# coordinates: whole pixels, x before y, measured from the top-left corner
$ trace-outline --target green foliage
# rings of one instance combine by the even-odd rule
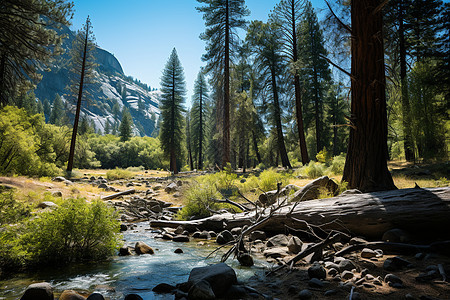
[[[277,183],[281,183],[284,187],[287,183],[289,175],[286,173],[280,173],[275,170],[276,169],[271,168],[266,170],[265,170],[259,175],[258,179],[258,187],[265,192],[278,189],[277,188]]]
[[[133,123],[131,115],[129,111],[125,106],[122,113],[122,119],[119,128],[120,135],[120,139],[123,143],[124,142],[128,141],[131,137],[132,133],[132,125]]]
[[[29,259],[31,264],[65,263],[84,260],[99,260],[107,257],[113,255],[120,243],[119,227],[120,225],[115,211],[99,200],[89,203],[84,199],[67,199],[58,207],[52,211],[43,212],[36,218],[30,220],[26,227],[26,232],[21,238],[23,245],[29,255]]]
[[[197,169],[203,169],[204,152],[206,143],[205,137],[206,131],[207,111],[207,107],[209,99],[207,81],[206,83],[205,77],[202,71],[200,71],[195,82],[194,87],[194,94],[192,99],[191,120],[192,151],[194,156],[193,160],[197,162]]]
[[[108,170],[106,174],[108,180],[129,179],[132,178],[134,175],[131,171],[117,168],[113,169],[115,170]]]
[[[333,157],[329,170],[331,171],[331,173],[338,175],[342,175],[343,173],[344,168],[345,164],[345,158],[346,160],[345,154],[341,154],[338,156]]]
[[[185,205],[182,210],[177,213],[177,218],[183,220],[187,220],[194,216],[197,218],[206,217],[211,215],[211,212],[207,209],[218,210],[219,204],[213,202],[213,199],[220,199],[221,196],[212,180],[208,179],[202,179],[200,182],[196,181],[192,182],[190,188],[186,191],[185,198]],[[207,177],[212,175],[206,175]]]
[[[325,146],[320,152],[316,154],[316,158],[318,162],[326,164],[330,161],[332,157],[331,158],[331,153],[328,151],[327,150]]]
[[[14,191],[3,191],[0,185],[0,228],[8,224],[12,223],[16,223],[30,216],[30,207],[22,202],[18,201],[14,198]]]
[[[306,176],[307,177],[313,179],[323,176],[325,173],[326,167],[324,164],[317,162],[311,161],[311,162],[297,170],[296,175]]]

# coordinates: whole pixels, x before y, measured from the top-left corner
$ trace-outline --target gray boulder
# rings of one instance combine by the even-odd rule
[[[221,232],[217,235],[216,242],[220,245],[221,245],[225,244],[234,240],[234,238],[231,232],[227,230],[225,230]]]
[[[177,191],[178,187],[176,183],[172,182],[173,183],[168,184],[165,189],[165,192],[168,193],[172,193],[176,191]]]
[[[289,252],[293,253],[294,254],[298,254],[302,249],[303,242],[296,236],[292,236],[289,240],[288,244],[287,245]]]
[[[310,267],[308,269],[308,274],[310,278],[325,279],[326,277],[326,271],[324,267],[319,264],[315,263]]]
[[[267,247],[274,247],[274,246],[278,247],[283,246],[287,246],[289,242],[289,240],[287,236],[283,234],[278,234],[268,239],[267,244],[266,242]]]
[[[200,267],[192,269],[189,276],[188,282],[193,286],[197,284],[202,281],[208,282],[212,290],[215,297],[219,297],[225,293],[232,285],[237,283],[237,279],[235,271],[225,263],[221,263],[217,264],[204,267]],[[189,290],[189,294],[191,294],[191,290]],[[201,298],[204,299],[210,299],[208,298]],[[201,286],[205,286],[203,283]]]
[[[135,252],[140,255],[143,254],[154,254],[154,250],[149,246],[143,242],[139,241],[140,242],[136,242],[135,247]]]
[[[214,292],[209,282],[205,280],[201,280],[201,281],[194,283],[190,289],[189,290],[188,295],[188,299],[203,300],[209,300],[216,299],[215,293]]]
[[[174,236],[172,240],[176,242],[189,242],[189,236],[183,235],[177,235],[175,236]]]
[[[42,283],[37,283],[29,285],[20,299],[23,300],[52,300],[54,299],[53,290],[50,284],[46,282],[40,282]]]
[[[265,240],[266,238],[266,233],[263,231],[253,231],[250,235],[249,237],[250,241],[261,240]]]

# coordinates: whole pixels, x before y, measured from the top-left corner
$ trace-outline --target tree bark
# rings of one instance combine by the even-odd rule
[[[223,121],[223,147],[222,168],[226,167],[226,166],[230,161],[230,111],[229,113],[230,105],[230,79],[229,66],[230,60],[229,55],[230,49],[230,35],[229,12],[229,2],[230,1],[226,0],[225,31],[225,44],[224,67],[224,84]]]
[[[443,230],[450,227],[450,187],[426,189],[414,188],[361,194],[343,195],[331,198],[313,200],[295,203],[280,209],[266,222],[261,230],[273,233],[285,233],[287,228],[302,230],[306,230],[306,223],[297,221],[295,219],[306,221],[310,224],[320,226],[325,230],[337,230],[355,235],[360,235],[371,238],[379,238],[388,230],[395,228],[400,228],[413,233],[429,235],[436,232],[442,235],[450,235],[449,231]],[[192,221],[167,221],[157,220],[149,222],[152,227],[175,227],[182,225],[188,228],[204,230],[220,230],[251,225],[255,218],[255,211],[248,213],[215,215],[204,219]],[[260,219],[270,214],[270,207],[263,212],[259,214]]]
[[[202,155],[203,141],[203,81],[200,87],[201,91],[200,89],[199,109],[199,142],[198,151],[199,151],[198,155],[198,159],[197,168],[200,170],[204,169],[203,168],[203,159]]]
[[[348,182],[348,188],[356,188],[364,192],[396,189],[387,167],[388,152],[387,143],[387,120],[385,86],[385,73],[383,39],[382,29],[383,25],[382,10],[374,11],[383,1],[377,0],[361,0],[352,2],[351,8],[352,30],[352,43],[351,47],[352,57],[351,75],[353,79],[351,85],[352,90],[351,99],[351,123],[349,142],[343,176],[342,180]]]

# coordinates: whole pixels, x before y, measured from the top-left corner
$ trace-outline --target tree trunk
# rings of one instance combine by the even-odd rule
[[[258,147],[257,141],[256,137],[255,132],[253,129],[252,132],[253,146],[257,159],[258,163],[260,164],[262,162]]]
[[[199,139],[198,144],[199,142],[198,151],[199,151],[197,168],[202,171],[203,167],[202,149],[203,147],[203,91],[202,89],[203,85],[200,85],[200,89],[199,110]]]
[[[80,80],[79,91],[77,101],[76,111],[73,129],[70,148],[69,155],[67,172],[70,176],[73,168],[73,163],[76,141],[78,126],[81,107],[82,96],[83,90],[85,70],[86,59],[87,55],[87,51],[89,32],[89,22],[86,22],[86,33],[84,47],[82,65]]]
[[[278,149],[280,154],[283,167],[288,168],[292,168],[288,157],[285,145],[283,133],[282,129],[281,116],[281,111],[278,96],[278,94],[275,71],[272,68],[271,72],[272,88],[274,104],[274,113],[275,123],[277,134],[277,139]]]
[[[222,167],[226,167],[226,166],[230,161],[230,111],[229,113],[230,105],[230,85],[229,60],[230,60],[229,56],[230,48],[229,44],[230,40],[230,35],[229,12],[229,0],[226,0],[225,30],[225,44],[224,67],[224,83],[223,122],[223,146]]]
[[[314,77],[314,96],[315,100],[314,103],[315,115],[315,119],[316,147],[316,152],[319,153],[323,148],[321,141],[322,128],[321,127],[321,122],[320,118],[321,118],[319,103],[319,95],[318,76],[315,64],[313,67]]]
[[[403,134],[405,157],[407,161],[415,161],[414,144],[412,137],[411,122],[410,107],[408,91],[407,74],[406,49],[405,40],[404,15],[405,9],[403,1],[401,1],[398,8],[399,14],[398,21],[399,19],[399,29],[398,27],[399,43],[400,67],[401,91],[402,112],[403,118]]]
[[[396,189],[387,167],[388,152],[387,143],[387,120],[385,86],[385,73],[383,39],[382,31],[383,23],[381,9],[376,12],[373,11],[381,4],[381,0],[361,0],[352,2],[351,8],[352,30],[352,43],[351,48],[352,56],[351,60],[352,64],[351,68],[352,80],[351,87],[352,91],[351,98],[351,124],[349,142],[343,176],[342,180],[348,182],[348,188],[356,188],[364,192]]]
[[[174,149],[171,149],[170,152],[170,171],[173,171],[174,174],[178,174],[177,164],[176,161],[176,157]]]
[[[379,238],[388,230],[395,228],[400,228],[415,234],[422,234],[429,235],[434,232],[444,235],[450,235],[449,231],[443,230],[450,227],[450,187],[442,188],[422,189],[416,188],[360,194],[342,195],[337,197],[299,202],[285,207],[275,212],[262,229],[271,233],[284,233],[288,228],[300,230],[307,229],[305,223],[296,219],[305,221],[310,224],[320,226],[325,230],[337,230],[347,233],[373,238]],[[204,219],[192,221],[167,221],[157,220],[149,222],[152,227],[170,227],[175,228],[180,225],[190,228],[197,228],[201,230],[220,230],[249,225],[254,221],[255,211],[248,213],[215,215]],[[269,215],[271,208],[267,208],[259,218]],[[293,205],[296,205],[292,212]]]

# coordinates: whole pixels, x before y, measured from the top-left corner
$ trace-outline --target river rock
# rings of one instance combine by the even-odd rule
[[[254,262],[252,256],[248,253],[240,253],[238,256],[238,260],[241,265],[243,266],[250,267],[254,265]]]
[[[305,289],[301,291],[298,295],[298,299],[306,300],[311,299],[312,299],[313,295],[312,292],[307,289]]]
[[[350,239],[349,244],[351,245],[366,244],[367,242],[367,241],[361,238],[357,237],[352,237],[354,238]]]
[[[51,194],[52,196],[57,198],[61,198],[63,195],[61,191],[53,191]]]
[[[95,292],[91,294],[91,296],[90,294],[88,298],[85,299],[87,300],[105,300],[105,299],[102,294]]]
[[[205,280],[201,280],[201,281],[194,283],[190,289],[189,288],[188,297],[189,299],[204,300],[211,300],[216,299],[216,296],[209,282]]]
[[[402,284],[403,282],[399,277],[393,274],[387,274],[384,279],[385,282],[388,283],[393,283],[393,284],[397,283]]]
[[[59,300],[85,300],[86,298],[82,296],[73,290],[66,290],[60,295]]]
[[[185,230],[183,226],[181,225],[180,225],[175,229],[174,233],[177,234],[182,234],[184,231]]]
[[[37,205],[37,209],[38,208],[44,209],[48,207],[54,208],[59,206],[53,202],[49,201],[45,201],[40,203]]]
[[[128,256],[132,255],[132,253],[130,247],[126,247],[128,246],[124,247],[121,247],[119,250],[119,256]]]
[[[169,184],[165,187],[165,192],[168,193],[172,193],[176,191],[177,191],[178,187],[176,183],[173,182]]]
[[[397,257],[394,257],[386,259],[383,265],[383,268],[388,271],[397,271],[403,269],[403,268],[412,266],[412,264],[408,261],[400,257],[396,256]]]
[[[144,299],[140,296],[136,294],[129,294],[125,296],[124,300],[142,300]]]
[[[174,236],[172,240],[176,242],[189,242],[189,236],[185,235],[177,235],[175,236]]]
[[[154,254],[154,250],[149,246],[143,242],[139,241],[140,242],[136,242],[135,247],[135,251],[138,255],[145,254]]]
[[[242,232],[242,228],[240,227],[236,227],[231,229],[231,233],[234,235],[240,235]]]
[[[264,249],[263,255],[266,257],[275,258],[284,257],[288,255],[288,254],[285,247],[272,247],[274,248],[269,248],[265,250]]]
[[[237,283],[237,279],[235,271],[225,263],[218,263],[220,264],[209,265],[211,266],[200,267],[192,269],[189,276],[188,283],[193,285],[199,282],[204,281],[208,282],[216,297],[221,297],[232,285]]]
[[[211,236],[209,232],[207,231],[202,231],[198,237],[200,239],[205,239],[210,240],[211,238]]]
[[[289,240],[288,244],[287,245],[289,252],[293,253],[294,254],[298,254],[302,249],[303,242],[296,236],[292,236]]]
[[[40,283],[35,283],[28,286],[20,300],[52,300],[54,299],[53,290],[50,284],[46,282],[42,282]]]
[[[340,261],[338,265],[340,270],[343,271],[347,270],[348,271],[352,271],[353,269],[357,269],[356,265],[350,260],[348,259],[344,259]]]
[[[234,238],[230,231],[226,230],[225,230],[221,232],[217,235],[216,242],[220,245],[221,245],[225,244],[234,240]]]
[[[348,280],[353,278],[354,276],[354,274],[350,271],[346,271],[348,270],[344,271],[343,271],[341,275],[341,278],[345,280]]]
[[[184,252],[181,248],[176,248],[178,249],[175,249],[174,253],[179,254],[185,253]]]
[[[377,253],[373,250],[368,248],[364,248],[361,253],[361,257],[363,258],[367,258],[369,259],[373,257],[376,257],[377,255]]]
[[[266,233],[263,231],[253,231],[250,235],[249,237],[250,241],[261,240],[265,240],[266,238]]]
[[[172,291],[176,289],[176,287],[169,284],[164,283],[160,283],[162,284],[159,284],[152,289],[153,292],[158,293],[171,293]]]
[[[223,299],[246,299],[248,294],[247,290],[244,286],[240,285],[232,285],[226,292],[223,297]]]
[[[287,236],[283,234],[278,234],[268,239],[267,243],[266,244],[267,247],[274,247],[287,246],[289,242],[289,240]]]
[[[324,279],[326,278],[326,271],[324,267],[319,264],[315,263],[310,267],[308,269],[308,274],[311,279],[313,278]]]

